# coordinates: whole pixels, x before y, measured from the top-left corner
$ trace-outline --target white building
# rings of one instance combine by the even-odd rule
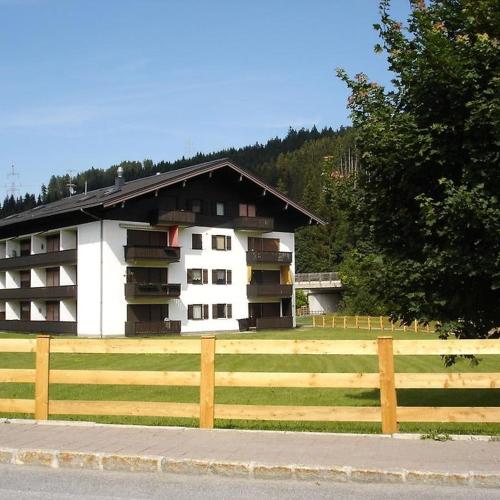
[[[240,327],[272,328],[294,326],[294,231],[303,225],[323,223],[319,218],[228,160],[217,160],[129,182],[118,176],[114,186],[70,197],[0,220],[0,330],[76,334],[84,336],[148,335],[187,332],[236,330]]]

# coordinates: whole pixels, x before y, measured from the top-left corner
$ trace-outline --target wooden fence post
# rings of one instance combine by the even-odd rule
[[[382,432],[392,434],[398,432],[397,413],[397,399],[395,385],[394,368],[393,341],[392,337],[378,337],[377,341],[378,345],[379,372],[380,382],[380,397],[382,425]]]
[[[346,329],[347,327],[347,318],[345,315],[343,318],[343,328]]]
[[[215,335],[208,335],[201,338],[201,358],[200,381],[200,428],[206,428],[210,429],[214,427],[214,411],[215,389]]]
[[[313,315],[312,320],[313,318],[313,327],[316,327],[316,316]]]
[[[369,315],[367,319],[368,325],[368,330],[371,331],[371,319]]]
[[[355,325],[356,329],[359,329],[359,317],[357,314],[355,317]]]
[[[325,328],[325,315],[323,315],[322,323],[322,327]]]
[[[332,328],[335,328],[335,317],[333,314],[332,319]]]
[[[380,316],[380,328],[383,332],[384,328],[383,316]]]
[[[416,318],[414,321],[414,329],[415,333],[418,333],[418,322]]]
[[[34,417],[38,420],[48,420],[49,400],[49,382],[50,360],[50,336],[44,335],[42,336],[38,336],[36,340],[36,358],[35,381],[35,410]]]
[[[426,326],[426,332],[429,333],[430,331],[429,323],[427,323]]]

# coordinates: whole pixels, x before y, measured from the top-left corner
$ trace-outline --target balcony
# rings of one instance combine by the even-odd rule
[[[268,232],[273,231],[274,227],[274,219],[267,217],[236,217],[233,221],[233,226],[236,230],[259,231]]]
[[[174,262],[178,262],[180,259],[180,247],[164,246],[126,245],[128,246],[124,246],[125,252],[125,260],[129,262],[132,261],[163,261],[167,263]]]
[[[0,271],[5,271],[31,268],[38,267],[51,267],[69,264],[77,264],[77,250],[74,249],[60,251],[34,254],[23,256],[0,259]]]
[[[282,328],[289,329],[293,328],[293,316],[286,316],[282,317],[268,317],[256,318],[256,330],[271,329],[277,329]]]
[[[289,284],[251,284],[247,286],[247,297],[290,297],[293,293],[293,286]]]
[[[125,283],[125,297],[128,299],[142,298],[146,297],[169,298],[179,298],[181,291],[181,284],[151,283]]]
[[[191,226],[195,224],[196,216],[195,212],[180,210],[171,210],[167,211],[159,211],[157,219],[155,222],[158,225],[162,225],[169,226],[174,225],[187,226]]]
[[[127,321],[125,324],[125,336],[129,337],[132,336],[164,335],[178,335],[181,331],[181,321],[159,321],[139,322]]]
[[[0,331],[24,332],[29,333],[33,332],[38,333],[62,334],[77,335],[77,322],[67,321],[38,321],[16,320],[0,320]]]
[[[77,298],[77,285],[67,285],[65,286],[37,287],[1,289],[0,292],[0,300],[50,300],[73,299]]]
[[[266,251],[247,251],[247,264],[267,263],[276,264],[282,264],[284,265],[291,264],[292,260],[292,252]]]

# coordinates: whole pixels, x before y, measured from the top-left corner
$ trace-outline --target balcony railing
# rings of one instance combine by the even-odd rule
[[[283,317],[268,317],[256,318],[256,329],[259,330],[266,329],[289,328],[293,328],[293,316],[285,316]]]
[[[265,231],[273,231],[274,227],[274,219],[267,217],[236,217],[233,221],[233,225],[236,230]]]
[[[161,321],[139,322],[127,321],[125,324],[125,336],[158,335],[173,335],[180,334],[181,330],[181,321],[176,321],[170,320],[168,321]]]
[[[4,331],[21,332],[32,333],[30,332],[43,333],[60,334],[77,335],[77,322],[67,321],[38,321],[16,320],[0,320],[0,330]]]
[[[293,286],[289,284],[251,284],[247,286],[247,293],[248,297],[290,297],[293,292]]]
[[[176,298],[180,296],[181,290],[181,284],[152,283],[125,283],[125,297],[129,299],[147,297],[155,297]]]
[[[258,263],[266,263],[287,264],[291,264],[292,260],[292,252],[268,251],[247,251],[247,263],[251,264]]]
[[[76,299],[77,295],[77,285],[67,285],[65,286],[37,287],[25,288],[20,288],[0,289],[0,300],[45,300],[68,299]]]
[[[60,251],[34,254],[23,256],[6,258],[0,259],[0,271],[23,269],[38,267],[50,267],[68,264],[77,264],[77,249],[69,249]]]
[[[155,224],[162,225],[177,225],[190,226],[195,224],[196,217],[195,213],[191,211],[177,210],[171,210],[167,211],[159,211],[157,220]]]
[[[125,261],[150,260],[161,260],[167,262],[178,262],[180,259],[180,247],[166,246],[156,246],[134,245],[128,245],[124,247],[125,251]]]

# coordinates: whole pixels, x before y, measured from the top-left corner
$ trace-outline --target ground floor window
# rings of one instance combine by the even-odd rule
[[[213,319],[230,318],[232,317],[232,304],[213,304],[212,307],[212,315]]]
[[[191,304],[193,305],[188,305],[188,319],[197,320],[208,319],[209,317],[208,309],[208,305],[204,304]]]

